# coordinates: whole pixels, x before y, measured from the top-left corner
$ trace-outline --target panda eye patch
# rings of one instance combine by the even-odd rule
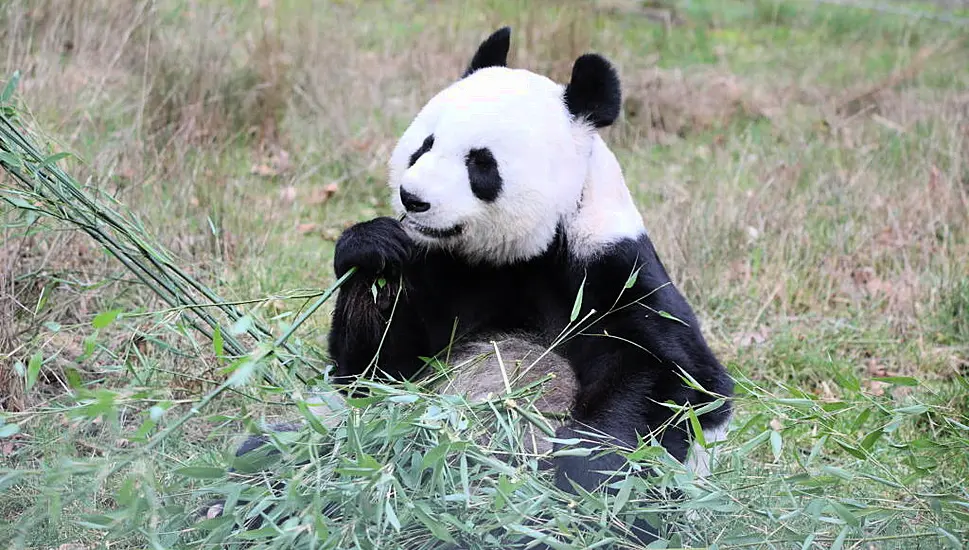
[[[433,134],[427,136],[420,147],[410,156],[409,161],[408,168],[413,166],[422,155],[430,150],[433,146],[434,142],[434,138]]]
[[[503,185],[496,160],[490,150],[486,148],[472,149],[468,152],[465,160],[472,192],[479,199],[486,202],[492,202],[498,197]]]

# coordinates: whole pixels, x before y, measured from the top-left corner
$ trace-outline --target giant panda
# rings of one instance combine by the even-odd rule
[[[620,113],[620,81],[611,63],[597,54],[584,54],[574,61],[570,80],[565,86],[527,70],[507,68],[510,28],[498,29],[480,45],[462,77],[429,100],[404,132],[389,159],[389,186],[396,217],[380,217],[351,226],[336,241],[334,273],[340,278],[355,266],[358,270],[339,290],[328,341],[338,380],[348,382],[361,375],[408,379],[420,373],[426,358],[458,341],[486,343],[494,333],[525,333],[539,349],[552,346],[573,371],[575,384],[570,423],[557,428],[557,439],[580,439],[584,448],[600,445],[589,433],[631,449],[644,437],[655,436],[674,458],[687,462],[692,436],[684,424],[666,426],[676,412],[665,403],[699,406],[732,394],[733,382],[707,344],[693,310],[668,276],[627,188],[619,162],[596,130],[612,125]],[[564,453],[554,458],[557,487],[567,491],[596,489],[609,478],[603,471],[621,471],[625,459],[617,454]],[[722,440],[731,415],[729,400],[698,419],[707,441]],[[376,300],[371,292],[377,277],[386,282]],[[694,457],[698,470],[706,468],[699,450]],[[689,377],[701,385],[704,392],[685,382]]]
[[[732,395],[733,383],[705,340],[693,310],[669,278],[627,188],[620,165],[597,130],[611,125],[620,114],[620,81],[611,63],[598,54],[584,54],[574,61],[570,81],[563,85],[528,70],[507,67],[511,30],[505,26],[482,42],[461,77],[430,99],[405,130],[389,158],[389,185],[395,217],[385,216],[355,224],[344,231],[336,243],[333,268],[337,278],[357,268],[338,291],[327,345],[335,366],[335,382],[349,386],[359,377],[415,379],[425,366],[425,359],[451,349],[467,350],[462,359],[507,334],[514,334],[517,347],[541,353],[552,348],[551,361],[572,376],[560,376],[558,407],[568,408],[571,419],[556,429],[556,440],[580,441],[577,447],[598,448],[605,442],[630,449],[653,436],[675,458],[706,474],[706,452],[700,447],[689,453],[693,436],[685,423],[669,424],[677,412],[666,404],[700,406]],[[554,455],[555,483],[562,491],[595,490],[608,481],[610,472],[622,471],[625,459],[617,453],[577,452]],[[732,413],[728,398],[720,407],[698,417],[707,442],[723,440]],[[462,380],[457,389],[468,392],[495,380],[495,360]]]

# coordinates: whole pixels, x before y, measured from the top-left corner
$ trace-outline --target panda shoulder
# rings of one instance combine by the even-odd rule
[[[566,221],[566,233],[569,243],[569,250],[573,257],[582,260],[594,258],[623,240],[638,241],[646,234],[645,225],[628,189],[620,166],[614,154],[598,134],[594,133],[591,145],[589,169],[577,209]]]

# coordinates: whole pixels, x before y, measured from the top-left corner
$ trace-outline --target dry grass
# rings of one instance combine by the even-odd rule
[[[827,400],[845,396],[839,376],[856,376],[870,395],[886,394],[877,376],[906,375],[941,384],[914,396],[942,400],[957,411],[969,408],[953,389],[969,363],[967,272],[969,268],[969,78],[966,42],[953,27],[925,27],[906,19],[874,19],[840,8],[816,11],[795,3],[695,3],[609,10],[600,2],[377,3],[297,0],[150,2],[131,0],[9,0],[0,7],[0,77],[22,70],[21,97],[40,127],[85,160],[68,165],[77,178],[130,206],[191,271],[232,300],[262,299],[256,313],[281,325],[302,305],[284,292],[330,285],[332,242],[346,225],[387,211],[384,164],[397,137],[425,100],[460,74],[476,42],[500,24],[514,26],[512,63],[565,80],[575,55],[600,50],[618,63],[627,97],[622,123],[607,133],[666,265],[699,311],[712,342],[732,368],[757,380],[787,382]],[[185,343],[167,315],[145,315],[105,330],[99,354],[84,354],[91,316],[109,308],[150,311],[161,307],[147,292],[125,282],[123,272],[80,236],[57,233],[39,221],[25,230],[14,211],[3,211],[0,282],[0,410],[37,414],[68,387],[66,369],[75,367],[91,388],[149,388],[153,399],[189,399],[224,377],[204,342]],[[19,370],[37,350],[47,358],[39,385],[25,393]],[[300,336],[307,342],[321,343],[327,316],[323,313]],[[906,388],[884,395],[902,405],[914,395]],[[270,411],[268,396],[238,417]],[[201,430],[192,445],[206,446]],[[676,15],[658,23],[655,13]]]

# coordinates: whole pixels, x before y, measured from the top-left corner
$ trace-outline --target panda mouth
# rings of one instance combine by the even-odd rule
[[[463,232],[463,225],[456,225],[446,229],[442,229],[425,226],[415,221],[413,218],[405,217],[404,221],[410,228],[427,237],[438,239],[445,239],[458,236]]]

